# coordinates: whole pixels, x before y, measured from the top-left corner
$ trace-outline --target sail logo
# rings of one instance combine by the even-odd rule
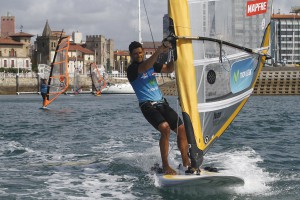
[[[252,69],[248,69],[248,70],[241,72],[240,73],[238,69],[233,75],[234,76],[233,79],[236,84],[240,78],[244,78],[252,75]]]
[[[248,1],[247,4],[246,14],[247,16],[251,16],[265,13],[267,12],[268,2],[268,0],[257,0],[253,1]]]
[[[237,71],[233,74],[234,78],[233,76],[234,82],[235,83],[237,83],[239,78],[239,70]]]
[[[248,58],[248,59],[241,60],[234,63],[233,64],[231,68],[230,86],[232,93],[236,93],[241,91],[249,87],[250,87],[251,84],[253,79],[254,73],[254,61],[252,58]]]

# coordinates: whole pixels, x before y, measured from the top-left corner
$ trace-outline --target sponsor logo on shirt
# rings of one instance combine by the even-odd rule
[[[142,73],[144,74],[140,77],[143,79],[144,79],[148,78],[148,74],[146,73]]]

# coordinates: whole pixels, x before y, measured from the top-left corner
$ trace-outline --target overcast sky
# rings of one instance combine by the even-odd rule
[[[68,35],[75,31],[82,32],[84,41],[86,35],[102,35],[108,39],[113,39],[115,43],[115,49],[123,50],[127,50],[129,43],[134,40],[138,40],[138,0],[11,0],[2,2],[0,9],[1,16],[6,16],[8,12],[15,17],[16,32],[20,32],[21,24],[23,27],[23,32],[29,33],[35,35],[41,35],[47,19],[50,27],[54,31],[59,31],[63,29]],[[167,0],[144,0],[149,18],[150,24],[153,34],[154,40],[158,41],[162,40],[162,21],[163,15],[167,13]],[[288,14],[292,6],[300,6],[300,0],[273,0],[274,10],[277,14],[279,8],[281,13]],[[143,1],[141,0],[142,32],[143,41],[152,41],[146,16]]]

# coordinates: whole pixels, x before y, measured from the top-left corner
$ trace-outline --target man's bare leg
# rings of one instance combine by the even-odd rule
[[[183,124],[178,127],[178,128],[174,130],[177,134],[177,143],[179,150],[180,150],[183,164],[184,167],[187,167],[191,165],[190,160],[188,156],[188,144],[185,129],[184,125]]]
[[[160,124],[158,128],[161,133],[160,142],[159,141],[161,155],[163,168],[164,173],[170,175],[175,175],[176,173],[176,171],[169,166],[168,160],[169,146],[170,128],[168,123],[166,122],[164,122]]]

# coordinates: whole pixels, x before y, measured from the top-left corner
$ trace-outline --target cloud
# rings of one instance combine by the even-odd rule
[[[108,39],[113,39],[115,42],[115,49],[127,49],[129,43],[134,40],[138,40],[138,0],[9,0],[0,6],[0,12],[1,16],[5,16],[9,12],[16,17],[16,32],[20,32],[20,26],[23,25],[23,31],[35,35],[41,35],[47,19],[52,30],[59,31],[63,29],[70,35],[73,31],[78,31],[83,33],[84,41],[86,35],[102,35]],[[150,24],[155,42],[162,40],[162,21],[163,17],[167,12],[167,0],[141,0],[142,34],[143,41],[152,41],[150,30],[143,2],[145,2]],[[291,5],[299,5],[298,0],[274,0],[274,12],[280,7],[281,13],[290,11]]]

